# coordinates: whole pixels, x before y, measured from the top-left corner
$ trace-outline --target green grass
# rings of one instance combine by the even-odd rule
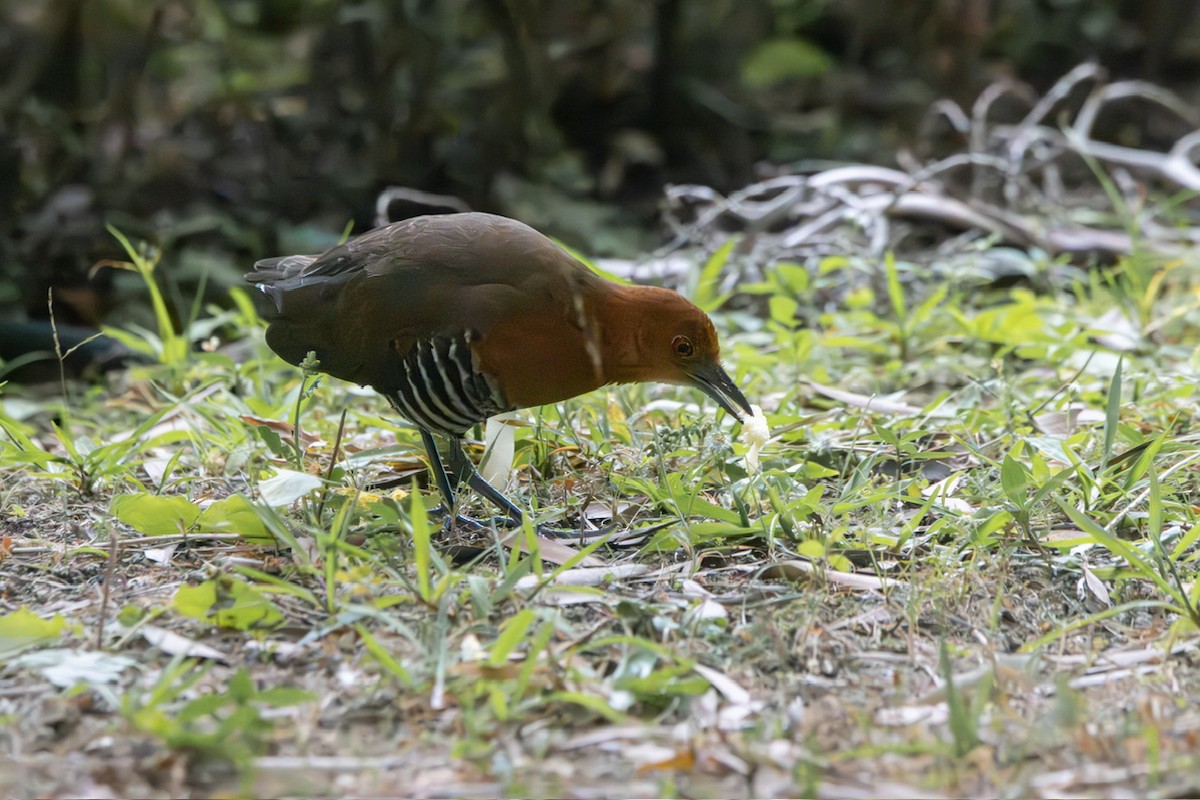
[[[245,294],[236,293],[232,311],[196,312],[181,332],[153,299],[158,330],[122,330],[120,339],[155,361],[131,370],[121,390],[67,386],[49,398],[4,385],[0,418],[0,575],[5,613],[0,618],[1,713],[8,752],[46,753],[23,764],[36,791],[71,790],[108,768],[128,793],[171,793],[153,759],[177,759],[181,785],[202,791],[360,793],[420,785],[441,793],[559,795],[585,784],[624,794],[834,794],[866,775],[874,786],[956,794],[1183,791],[1196,768],[1193,654],[1200,617],[1197,402],[1197,274],[1194,266],[1148,259],[1060,279],[1061,265],[1048,263],[1029,285],[1005,289],[944,280],[920,265],[832,258],[814,270],[784,263],[730,298],[713,286],[732,248],[696,266],[696,295],[715,315],[731,372],[773,427],[761,474],[748,475],[735,428],[697,393],[671,387],[623,386],[521,415],[510,495],[540,519],[572,527],[616,513],[618,539],[592,545],[566,565],[527,529],[502,540],[488,531],[444,533],[429,513],[437,494],[424,483],[418,436],[376,399],[285,365],[267,351]],[[213,334],[257,341],[255,358],[237,359],[193,347]],[[86,670],[99,638],[102,651],[136,657],[107,673]],[[123,242],[149,287],[157,258]],[[1096,326],[1115,308],[1125,316],[1121,339]],[[1113,783],[1094,785],[1086,766],[1106,767]],[[52,754],[83,753],[71,768],[56,768]],[[88,709],[52,723],[62,702]],[[197,656],[187,643],[213,647],[223,658]],[[467,512],[491,513],[471,497]]]

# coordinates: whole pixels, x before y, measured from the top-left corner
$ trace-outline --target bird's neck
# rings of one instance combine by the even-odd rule
[[[656,379],[645,355],[644,333],[647,327],[647,321],[656,311],[656,303],[667,290],[658,287],[634,286],[606,283],[593,301],[590,319],[596,321],[594,335],[598,345],[604,378],[607,383],[627,383]]]

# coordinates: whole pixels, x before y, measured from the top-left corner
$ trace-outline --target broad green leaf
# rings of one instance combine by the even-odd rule
[[[797,301],[789,297],[781,295],[774,295],[769,300],[769,310],[772,320],[786,326],[793,326],[796,322],[796,315],[799,305]]]
[[[810,283],[810,278],[808,270],[804,265],[787,262],[780,262],[774,266],[774,277],[779,286],[785,288],[794,296],[798,297],[804,294]]]
[[[266,596],[247,583],[228,576],[223,576],[194,586],[183,585],[177,590],[173,603],[176,610],[183,615],[223,627],[241,630],[271,628],[283,621],[283,615]]]
[[[257,425],[255,428],[257,434],[275,456],[283,457],[286,453],[286,449],[278,432],[271,428],[265,425]]]
[[[814,539],[810,539],[800,543],[796,550],[799,555],[816,562],[824,561],[826,554],[826,549],[823,543]]]
[[[60,614],[48,619],[43,619],[27,608],[23,607],[0,618],[0,662],[8,659],[28,648],[56,641],[67,627],[68,623]]]
[[[216,533],[236,533],[248,539],[272,540],[272,536],[252,503],[242,495],[233,495],[213,503],[202,511],[197,521],[197,526],[200,531]]]
[[[201,696],[190,701],[178,712],[177,719],[181,722],[191,722],[211,715],[232,703],[232,698],[227,694],[210,694]]]
[[[114,496],[110,504],[110,513],[124,523],[145,535],[168,535],[189,531],[201,513],[199,507],[185,497],[176,495],[168,496],[139,493],[138,494]]]
[[[754,49],[742,64],[741,74],[743,82],[752,89],[767,88],[787,81],[818,76],[827,72],[832,64],[830,57],[820,48],[807,40],[798,38],[778,38],[765,41]]]
[[[1001,485],[1005,495],[1012,503],[1020,508],[1025,508],[1028,503],[1026,489],[1028,481],[1028,472],[1025,466],[1008,454],[1004,459],[1001,466]]]
[[[703,694],[711,686],[708,680],[692,672],[689,666],[663,666],[644,676],[629,676],[620,678],[614,682],[618,688],[628,691],[642,698],[649,699],[666,697],[693,696]]]
[[[825,466],[815,461],[805,461],[799,473],[802,478],[813,480],[828,478],[838,475],[838,471]]]
[[[1191,527],[1180,537],[1172,551],[1170,557],[1172,561],[1177,561],[1184,555],[1190,552],[1192,548],[1200,539],[1200,524]],[[1194,553],[1186,560],[1193,561],[1200,556],[1200,553]],[[1200,588],[1200,581],[1196,581],[1196,585]]]
[[[240,704],[244,703],[252,699],[255,693],[254,684],[248,672],[243,668],[239,668],[235,674],[231,677],[226,686],[226,691],[232,698]]]
[[[828,565],[834,570],[847,573],[851,573],[855,572],[854,564],[846,557],[837,553],[830,553],[828,557]]]

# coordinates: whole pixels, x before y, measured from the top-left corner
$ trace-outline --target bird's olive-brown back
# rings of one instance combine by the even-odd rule
[[[587,310],[609,285],[548,239],[522,223],[489,214],[469,213],[415,218],[376,229],[310,260],[297,257],[261,262],[248,279],[259,284],[276,305],[267,334],[268,345],[284,359],[298,365],[311,350],[317,354],[321,371],[389,393],[403,380],[403,358],[419,340],[468,335],[477,368],[496,380],[513,407],[550,403],[597,388],[605,382],[587,327]]]

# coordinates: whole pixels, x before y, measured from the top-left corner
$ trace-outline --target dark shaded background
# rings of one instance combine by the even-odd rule
[[[1010,75],[1042,90],[1084,59],[1097,59],[1116,77],[1146,77],[1200,102],[1200,2],[1185,0],[497,0],[308,2],[290,0],[0,0],[0,311],[7,319],[46,317],[46,288],[54,286],[59,319],[92,325],[106,318],[124,294],[111,269],[87,276],[98,259],[121,256],[105,223],[164,248],[163,278],[177,306],[187,307],[203,274],[215,298],[256,258],[276,253],[321,250],[352,220],[357,230],[371,226],[377,192],[393,184],[459,197],[472,207],[515,215],[592,253],[635,252],[655,245],[655,213],[665,182],[700,182],[724,191],[752,181],[761,162],[800,168],[826,158],[887,163],[912,140],[930,103],[943,96],[968,104],[991,80]]]

